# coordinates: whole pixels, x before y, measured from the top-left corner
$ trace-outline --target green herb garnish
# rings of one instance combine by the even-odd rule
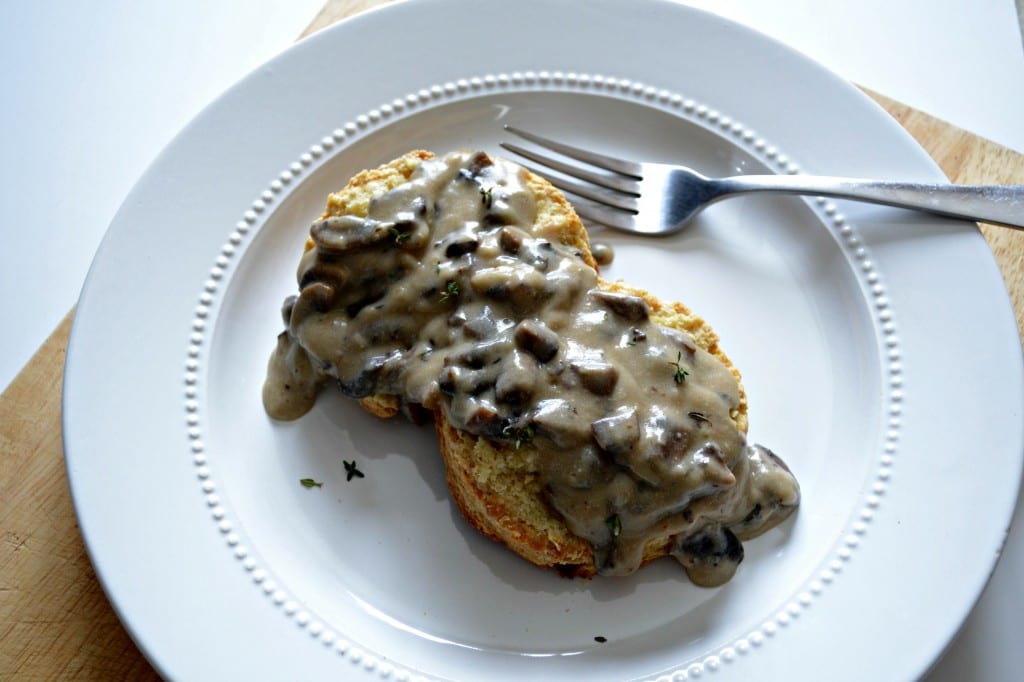
[[[599,643],[603,643],[607,642],[607,638],[603,636],[596,636],[595,635],[594,640]]]
[[[305,488],[309,489],[314,487],[319,488],[323,487],[323,483],[315,480],[311,478],[304,478],[300,480],[300,484]]]
[[[363,478],[365,474],[359,470],[358,470],[356,461],[354,460],[351,462],[343,460],[346,473],[346,481],[351,481],[354,477]]]
[[[493,187],[488,187],[486,188],[481,186],[479,190],[480,194],[481,194],[484,206],[487,209],[491,209],[493,202]]]
[[[620,517],[616,514],[606,518],[605,522],[613,538],[617,538],[621,533],[622,528]]]
[[[518,450],[524,445],[530,443],[535,436],[535,428],[531,425],[521,428],[516,428],[508,424],[502,431],[502,435],[513,441],[514,448]]]
[[[395,243],[399,245],[403,243],[411,237],[413,231],[402,231],[397,228],[397,226],[392,226],[389,231],[394,235],[395,239],[394,238]]]
[[[440,302],[446,302],[458,296],[460,292],[458,282],[454,280],[447,281],[446,287],[440,298]]]
[[[684,382],[689,373],[689,372],[683,369],[681,362],[681,352],[677,352],[677,360],[667,363],[675,367],[675,370],[673,378],[675,383],[679,384]]]
[[[704,423],[711,424],[711,420],[703,413],[696,411],[691,411],[687,415],[699,423]]]

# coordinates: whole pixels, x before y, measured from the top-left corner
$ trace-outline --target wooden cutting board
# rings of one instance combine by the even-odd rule
[[[65,351],[73,312],[69,314],[0,397],[0,574],[0,679],[157,679],[155,673],[132,642],[103,593],[86,554],[72,506],[64,465],[61,435],[61,385]],[[1024,184],[1024,155],[1011,151],[881,95],[868,92],[913,135],[953,182],[963,183]],[[1019,328],[1024,329],[1024,232],[981,226],[1010,292]],[[326,4],[302,36],[388,0],[333,0]]]

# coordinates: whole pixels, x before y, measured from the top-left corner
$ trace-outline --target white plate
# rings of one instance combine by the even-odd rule
[[[694,588],[672,561],[659,562],[629,578],[574,582],[537,570],[469,528],[449,499],[430,429],[377,421],[340,397],[327,394],[306,418],[285,426],[266,419],[258,395],[307,224],[351,173],[413,149],[496,148],[506,121],[625,157],[688,163],[711,174],[800,171],[920,180],[944,179],[928,158],[896,124],[857,90],[784,46],[713,16],[662,2],[518,3],[500,7],[461,0],[427,0],[373,11],[306,39],[225,94],[177,137],[136,186],[110,228],[88,278],[75,318],[65,375],[64,430],[69,474],[83,533],[102,582],[133,637],[160,671],[171,678],[456,678],[460,679],[721,677],[904,678],[921,674],[951,638],[985,584],[1008,526],[1022,462],[1020,345],[1007,297],[987,247],[974,226],[874,207],[789,198],[745,198],[719,204],[678,237],[654,241],[595,231],[618,252],[606,274],[685,301],[711,321],[744,376],[751,403],[751,436],[782,454],[802,482],[803,507],[785,526],[747,544],[747,558],[732,582],[716,591]],[[366,477],[347,482],[342,460],[356,460]],[[307,476],[325,484],[309,491],[297,482]]]

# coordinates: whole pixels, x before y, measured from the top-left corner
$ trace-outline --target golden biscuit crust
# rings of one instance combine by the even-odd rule
[[[440,410],[434,413],[435,427],[446,469],[447,483],[453,498],[466,520],[484,535],[504,544],[534,565],[555,569],[564,575],[590,577],[597,573],[591,544],[572,534],[557,513],[548,504],[540,484],[537,462],[545,454],[531,442],[520,447],[493,442],[456,429]],[[371,200],[409,180],[421,162],[434,157],[429,151],[415,150],[378,168],[364,171],[354,176],[344,188],[330,195],[324,217],[348,214],[366,217]],[[586,228],[561,192],[544,179],[527,171],[526,183],[536,198],[537,210],[532,232],[578,249],[589,266],[597,270]],[[654,323],[689,333],[696,344],[718,358],[740,382],[739,373],[719,346],[719,338],[709,324],[682,303],[662,301],[647,292],[619,282],[601,281],[601,288],[640,296],[648,303]],[[401,410],[398,397],[378,394],[359,400],[363,408],[382,418],[394,417]],[[644,564],[669,552],[670,537],[653,539],[644,550]],[[747,431],[747,405],[745,392],[739,384],[740,404],[732,416],[741,432]]]

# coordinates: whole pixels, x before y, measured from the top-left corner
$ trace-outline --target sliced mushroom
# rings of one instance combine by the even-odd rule
[[[492,364],[499,364],[510,349],[508,341],[499,337],[488,342],[469,346],[445,358],[445,363],[458,366],[479,369]]]
[[[332,216],[313,223],[310,230],[310,236],[319,248],[325,252],[334,254],[343,253],[358,248],[363,248],[395,238],[391,230],[394,224],[348,215]]]
[[[323,259],[307,262],[304,258],[298,274],[300,290],[314,282],[325,282],[339,289],[343,288],[348,283],[350,275],[348,270],[343,265]]]
[[[487,391],[494,386],[494,378],[493,373],[487,370],[452,366],[443,369],[438,378],[441,391],[456,398],[468,396],[477,396]]]
[[[528,236],[524,230],[510,226],[504,226],[499,234],[499,242],[501,249],[505,252],[513,255],[518,254]]]
[[[485,169],[493,165],[493,161],[486,153],[481,151],[473,155],[467,166],[460,171],[460,176],[469,179],[476,180]]]
[[[634,407],[625,406],[618,409],[614,414],[595,421],[590,425],[596,442],[601,449],[613,455],[619,455],[628,452],[639,441],[640,427],[637,411]]]
[[[460,420],[468,431],[496,439],[501,437],[505,422],[499,411],[496,407],[485,400],[469,398],[461,402],[461,406],[452,405],[454,409],[458,411]]]
[[[284,301],[281,308],[281,313],[284,324],[287,326],[289,325],[294,307],[297,300],[297,295],[294,294],[287,297]]]
[[[736,484],[736,477],[726,464],[721,450],[715,443],[707,442],[696,450],[691,457],[693,463],[702,470],[705,479],[711,484],[718,487],[730,487]]]
[[[334,288],[324,283],[316,282],[304,288],[297,297],[292,306],[291,316],[297,319],[303,319],[311,314],[328,312],[335,299],[336,293]]]
[[[467,322],[468,318],[467,314],[463,309],[459,308],[447,318],[447,323],[449,327],[455,328],[462,327]]]
[[[708,587],[718,586],[728,581],[734,574],[744,557],[743,547],[739,540],[729,529],[715,526],[697,535],[685,537],[671,552],[686,569],[689,578],[697,585]]]
[[[588,441],[591,436],[590,425],[580,418],[576,410],[568,401],[561,399],[546,399],[539,402],[531,417],[531,421],[538,433],[547,437],[558,447],[565,448],[577,446]]]
[[[479,269],[470,276],[470,285],[475,292],[493,300],[509,304],[518,315],[525,316],[538,308],[550,295],[547,289],[548,283],[543,273],[522,263],[514,263]]]
[[[514,350],[511,356],[498,377],[495,386],[495,395],[498,401],[515,406],[522,406],[532,397],[539,375],[539,368],[535,359],[531,356]]]
[[[592,393],[599,396],[607,396],[612,394],[618,381],[619,373],[618,369],[611,364],[596,360],[582,360],[573,362],[570,366],[578,376],[583,387]]]
[[[591,294],[596,300],[617,315],[630,322],[640,322],[649,318],[649,305],[640,297],[622,293],[599,290],[594,289]]]
[[[441,242],[445,249],[444,252],[446,257],[453,259],[476,251],[480,245],[480,241],[478,237],[469,231],[462,233],[454,233]]]
[[[665,338],[672,342],[681,349],[687,352],[691,357],[696,353],[697,347],[690,336],[684,332],[674,329],[666,327],[661,327],[660,330]]]
[[[339,378],[338,383],[342,393],[349,397],[360,399],[375,393],[386,393],[397,394],[400,388],[399,376],[405,365],[401,352],[396,350],[384,355],[371,356],[360,371],[353,378]]]
[[[530,353],[542,363],[549,362],[559,351],[559,340],[557,335],[543,323],[537,320],[526,319],[519,323],[513,332],[516,345]]]
[[[485,308],[481,314],[465,321],[463,325],[463,333],[469,338],[483,340],[489,339],[497,333],[497,324],[490,312],[490,310]]]

